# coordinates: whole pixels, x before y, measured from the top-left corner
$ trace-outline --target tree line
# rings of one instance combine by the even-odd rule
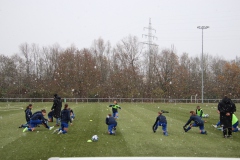
[[[188,53],[183,53],[177,56],[174,46],[169,49],[160,50],[157,46],[150,46],[147,50],[145,45],[138,41],[137,37],[131,35],[118,42],[113,48],[109,42],[106,42],[101,38],[94,40],[92,46],[88,48],[78,49],[73,45],[67,48],[62,48],[57,44],[40,47],[36,44],[30,44],[24,43],[19,46],[19,52],[11,57],[0,55],[0,97],[5,98],[31,98],[52,97],[56,93],[67,98],[71,97],[80,98],[107,98],[111,97],[116,98],[167,98],[182,99],[189,98],[194,95],[201,97],[202,79],[202,67],[203,69],[204,99],[210,99],[221,98],[223,95],[231,93],[231,98],[239,98],[240,94],[240,58],[237,57],[233,60],[228,61],[218,57],[214,57],[204,53],[202,62],[202,57],[189,57]]]

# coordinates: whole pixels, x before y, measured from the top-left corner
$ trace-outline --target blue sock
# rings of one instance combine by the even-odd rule
[[[186,130],[187,130],[187,131],[191,129],[190,125]]]
[[[28,128],[28,131],[32,131],[32,129],[30,128]]]
[[[65,134],[68,132],[64,130],[63,131],[62,133]]]

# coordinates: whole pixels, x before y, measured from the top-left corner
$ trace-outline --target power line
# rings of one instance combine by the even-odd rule
[[[141,35],[147,37],[148,37],[148,42],[142,42],[143,44],[147,44],[149,46],[149,50],[150,50],[152,45],[157,46],[159,45],[157,45],[152,43],[152,39],[153,41],[155,37],[157,40],[157,37],[152,35],[152,31],[155,31],[156,34],[156,30],[152,28],[151,23],[151,17],[149,20],[149,25],[150,26],[146,27],[143,28],[148,30],[148,35],[144,34]]]

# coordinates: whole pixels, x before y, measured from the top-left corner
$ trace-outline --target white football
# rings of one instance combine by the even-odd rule
[[[98,136],[97,135],[93,135],[92,137],[92,141],[98,141]]]

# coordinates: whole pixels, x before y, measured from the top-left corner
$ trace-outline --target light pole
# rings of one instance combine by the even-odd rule
[[[210,27],[208,26],[199,26],[196,28],[201,29],[202,29],[202,54],[201,63],[202,77],[202,104],[203,102],[203,87],[204,89],[203,82],[203,31],[204,29],[208,29]]]

